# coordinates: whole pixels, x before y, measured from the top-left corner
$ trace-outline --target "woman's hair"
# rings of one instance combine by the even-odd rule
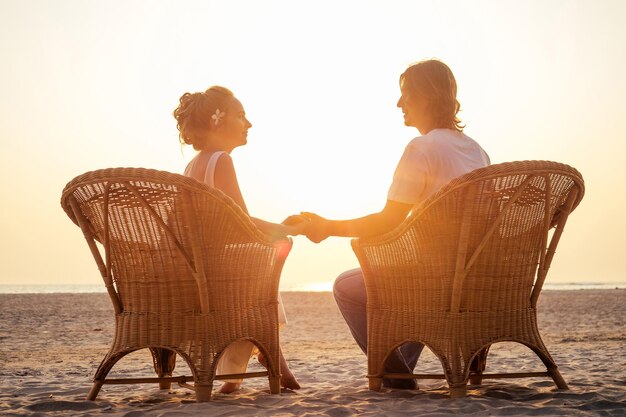
[[[174,110],[173,115],[177,122],[177,127],[181,144],[189,144],[198,150],[205,133],[209,130],[213,128],[212,117],[218,109],[222,112],[225,112],[234,96],[230,90],[224,87],[218,86],[212,86],[204,92],[188,93],[183,94],[180,98],[178,107]]]
[[[437,127],[452,128],[458,131],[462,131],[465,126],[461,122],[457,115],[460,109],[460,104],[456,97],[457,93],[457,85],[453,73],[447,65],[436,59],[430,59],[415,63],[409,66],[400,77],[400,84],[408,87],[410,93],[417,94],[428,101],[428,107],[435,122]]]

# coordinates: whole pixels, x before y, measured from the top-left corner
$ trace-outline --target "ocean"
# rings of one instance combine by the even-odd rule
[[[92,284],[88,285],[74,284],[34,285],[12,285],[0,284],[0,294],[36,294],[59,293],[107,293],[104,284]],[[626,289],[626,283],[594,283],[588,282],[586,283],[548,283],[544,284],[544,290],[597,290],[620,289]],[[326,285],[314,285],[306,287],[301,287],[281,288],[281,292],[325,292],[331,290],[331,284]]]

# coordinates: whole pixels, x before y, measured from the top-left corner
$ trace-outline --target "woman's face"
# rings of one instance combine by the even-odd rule
[[[407,126],[415,127],[421,130],[420,127],[424,127],[429,122],[429,118],[427,110],[428,104],[426,99],[414,91],[409,91],[408,84],[402,81],[401,88],[401,95],[397,103],[397,107],[401,108],[404,115],[404,124]]]
[[[232,101],[223,119],[221,120],[220,133],[226,147],[232,150],[236,147],[244,145],[247,143],[247,135],[248,129],[252,126],[247,118],[243,107],[240,101],[233,97]]]

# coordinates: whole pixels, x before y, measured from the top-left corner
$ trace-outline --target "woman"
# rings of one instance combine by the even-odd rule
[[[457,115],[460,105],[457,99],[457,84],[449,67],[439,60],[431,59],[415,63],[408,67],[399,80],[401,95],[396,106],[402,109],[405,125],[417,128],[421,135],[415,138],[408,143],[395,171],[392,183],[387,194],[387,201],[382,211],[359,218],[347,220],[329,220],[312,213],[301,213],[311,220],[304,230],[308,238],[317,243],[329,236],[360,237],[380,235],[393,229],[405,219],[413,207],[422,202],[451,180],[468,172],[491,164],[489,158],[478,143],[463,133],[463,126]],[[336,301],[357,343],[366,354],[367,351],[367,318],[366,311],[367,297],[361,269],[353,269],[342,274],[336,279],[333,290]],[[419,344],[407,344],[396,350],[387,361],[385,373],[412,373],[423,346]],[[396,388],[416,388],[415,380],[402,379],[382,380],[385,386]],[[299,216],[294,216],[294,223],[298,221]]]
[[[247,213],[248,212],[239,187],[232,159],[230,155],[232,150],[247,143],[247,134],[251,124],[248,120],[241,102],[235,97],[231,91],[223,87],[213,86],[204,92],[186,93],[181,96],[179,105],[174,112],[181,143],[192,145],[199,152],[189,163],[185,170],[184,175],[219,189],[231,198]],[[250,358],[256,351],[255,347],[250,341],[240,341],[230,346],[225,352],[218,364],[217,374],[233,374],[245,372]],[[302,225],[290,226],[268,222],[252,217],[256,226],[267,234],[275,237],[299,234]],[[288,366],[281,350],[280,355],[281,385],[286,388],[299,390],[300,386]],[[220,393],[230,393],[240,388],[242,380],[227,380],[220,389]],[[279,298],[279,323],[286,323],[282,304]],[[259,360],[263,365],[265,360],[259,353]]]

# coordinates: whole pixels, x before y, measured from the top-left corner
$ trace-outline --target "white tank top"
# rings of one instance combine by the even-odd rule
[[[207,164],[204,176],[203,182],[207,185],[211,187],[215,187],[214,180],[215,171],[217,163],[221,155],[225,153],[224,151],[217,151],[212,154]],[[197,162],[198,156],[194,157],[187,166],[184,172],[184,175],[190,177]]]

